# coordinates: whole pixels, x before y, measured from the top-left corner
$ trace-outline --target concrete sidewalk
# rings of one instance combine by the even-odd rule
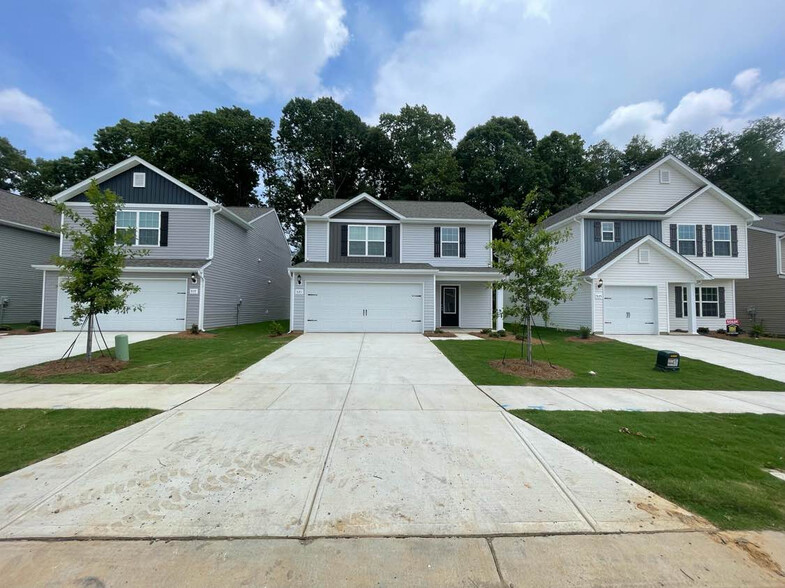
[[[507,410],[522,409],[580,411],[626,410],[631,411],[658,412],[677,411],[681,412],[726,413],[785,414],[785,392],[679,390],[597,388],[517,386],[480,386],[481,389]]]

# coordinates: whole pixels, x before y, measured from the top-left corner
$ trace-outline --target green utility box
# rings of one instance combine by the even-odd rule
[[[679,371],[680,367],[680,355],[674,351],[660,350],[657,354],[657,358],[655,368],[662,371]]]
[[[115,336],[115,356],[117,360],[127,362],[130,358],[129,351],[129,347],[128,336],[125,334],[120,334]]]

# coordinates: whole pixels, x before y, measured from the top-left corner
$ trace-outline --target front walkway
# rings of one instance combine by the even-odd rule
[[[716,365],[779,381],[785,382],[785,351],[706,336],[673,334],[675,335],[605,335],[609,338],[654,350],[671,350],[689,358],[696,359]],[[652,363],[656,356],[652,355]]]

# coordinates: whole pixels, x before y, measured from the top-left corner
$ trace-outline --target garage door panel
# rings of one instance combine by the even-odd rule
[[[657,306],[656,287],[642,286],[606,286],[604,290],[604,332],[608,334],[657,334]]]

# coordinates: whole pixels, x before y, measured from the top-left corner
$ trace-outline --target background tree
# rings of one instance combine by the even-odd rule
[[[587,193],[594,193],[619,180],[625,175],[624,170],[623,153],[606,140],[602,140],[588,148],[585,153],[584,168],[584,187]]]
[[[147,250],[134,250],[129,246],[135,236],[128,233],[115,232],[115,214],[122,209],[123,201],[110,190],[103,191],[93,182],[85,194],[94,212],[93,218],[81,217],[75,209],[67,207],[62,203],[57,205],[57,210],[64,215],[65,222],[59,227],[49,229],[57,232],[70,241],[72,253],[69,257],[56,257],[55,262],[64,276],[60,287],[71,297],[71,316],[75,326],[87,320],[86,357],[88,361],[92,359],[92,346],[96,315],[114,311],[124,313],[142,308],[128,306],[127,299],[130,294],[138,291],[139,287],[120,279],[127,259],[147,255]]]
[[[536,226],[545,219],[545,215],[540,216],[536,223],[530,222],[528,209],[537,199],[537,194],[533,192],[528,195],[524,208],[503,207],[499,212],[501,217],[501,238],[493,241],[494,267],[504,275],[497,285],[503,287],[508,295],[503,316],[520,318],[526,323],[526,357],[528,365],[533,365],[531,329],[534,316],[539,316],[548,321],[550,307],[571,299],[575,291],[575,279],[580,272],[565,269],[562,263],[552,263],[549,258],[558,245],[570,235],[567,231],[546,231]]]
[[[25,151],[17,149],[12,145],[8,139],[4,137],[0,137],[0,189],[16,192],[20,191],[25,178],[32,172],[34,165],[33,161],[27,157]]]
[[[654,146],[652,142],[643,135],[634,135],[625,148],[622,155],[622,167],[624,175],[632,173],[652,163],[664,155],[663,150]]]
[[[538,207],[541,211],[552,210],[560,210],[577,202],[586,195],[585,184],[585,156],[583,139],[576,133],[566,135],[558,131],[554,131],[537,142],[536,152],[544,172],[544,181],[539,192],[540,200]]]

